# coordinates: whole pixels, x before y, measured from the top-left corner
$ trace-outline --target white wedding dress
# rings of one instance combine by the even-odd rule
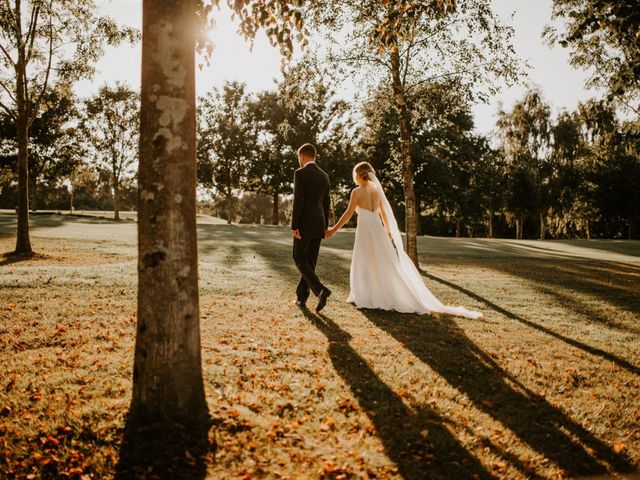
[[[376,203],[385,213],[390,233],[385,230],[379,211],[374,204],[374,211],[359,207],[356,211],[358,215],[356,232],[350,274],[350,293],[347,301],[354,303],[359,308],[391,310],[404,313],[429,314],[433,312],[455,315],[474,319],[481,317],[482,313],[468,310],[462,306],[456,307],[443,305],[426,287],[418,270],[404,250],[402,238],[392,211],[377,177],[369,172],[369,178],[375,187],[379,197]]]

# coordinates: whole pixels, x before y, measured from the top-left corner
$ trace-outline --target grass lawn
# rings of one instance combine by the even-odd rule
[[[291,259],[291,237],[284,228],[229,226],[206,222],[199,225],[202,344],[205,384],[213,425],[210,431],[211,450],[205,461],[209,478],[444,478],[557,478],[639,471],[640,459],[640,241],[533,241],[421,238],[419,243],[425,282],[445,303],[466,306],[486,313],[478,320],[358,310],[346,302],[353,233],[342,232],[323,244],[318,273],[335,292],[322,316],[302,311],[292,304],[297,275]],[[115,474],[130,394],[136,306],[136,228],[135,223],[48,215],[33,216],[32,243],[39,255],[24,261],[0,255],[0,478],[110,478]],[[0,253],[14,249],[15,216],[0,214]]]

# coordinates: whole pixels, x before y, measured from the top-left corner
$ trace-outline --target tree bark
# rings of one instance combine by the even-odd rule
[[[546,227],[544,215],[541,213],[539,214],[540,228],[540,240],[544,240],[546,236]]]
[[[70,185],[70,197],[69,210],[70,214],[72,214],[74,210],[74,189],[73,182],[71,182]]]
[[[27,254],[32,253],[32,248],[30,240],[29,223],[29,182],[28,159],[28,126],[29,128],[26,93],[26,86],[24,82],[26,68],[24,46],[22,40],[18,46],[18,57],[16,65],[16,102],[17,106],[16,139],[18,147],[18,207],[17,211],[18,219],[16,244],[15,253],[22,254]],[[19,16],[19,10],[15,13]]]
[[[114,177],[113,182],[113,202],[114,216],[114,220],[120,220],[120,209],[119,205],[120,201],[119,182],[115,179],[115,175]]]
[[[417,243],[417,223],[416,204],[414,186],[414,181],[413,162],[411,150],[411,141],[410,118],[400,71],[400,61],[398,49],[391,50],[391,60],[392,82],[396,107],[398,108],[399,117],[401,153],[402,159],[403,184],[405,201],[405,230],[407,241],[407,253],[416,266],[419,266]]]
[[[493,225],[494,214],[493,210],[489,210],[488,223],[488,238],[494,238],[494,223]]]
[[[521,240],[523,237],[523,227],[524,217],[522,214],[518,214],[517,218],[516,219],[516,239]]]
[[[229,188],[229,192],[228,192],[226,197],[227,203],[227,222],[228,224],[232,224],[233,220],[233,200],[231,191]]]
[[[460,219],[457,219],[456,222],[456,230],[455,234],[456,238],[460,238],[461,236],[461,223]]]
[[[199,317],[197,241],[196,237],[195,76],[195,2],[180,0],[153,1],[143,0],[143,17],[140,146],[138,205],[139,260],[138,265],[138,311],[133,380],[133,393],[129,421],[135,426],[174,423],[185,425],[203,424],[208,418],[202,374]]]
[[[272,220],[272,224],[274,225],[278,225],[279,223],[279,195],[276,191],[274,194],[273,192],[273,203]]]

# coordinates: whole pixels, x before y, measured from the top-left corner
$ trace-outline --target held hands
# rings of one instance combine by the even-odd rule
[[[299,229],[295,229],[297,230],[292,230],[292,233],[293,237],[299,240],[301,239],[301,235]]]
[[[325,239],[328,239],[332,237],[337,231],[338,230],[334,227],[333,227],[325,231]]]

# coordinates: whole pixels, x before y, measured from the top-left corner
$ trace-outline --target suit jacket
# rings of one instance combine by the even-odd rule
[[[292,230],[300,229],[301,238],[312,239],[323,239],[329,223],[330,197],[330,181],[328,175],[314,163],[310,163],[296,170],[294,176],[294,195],[291,225]]]

